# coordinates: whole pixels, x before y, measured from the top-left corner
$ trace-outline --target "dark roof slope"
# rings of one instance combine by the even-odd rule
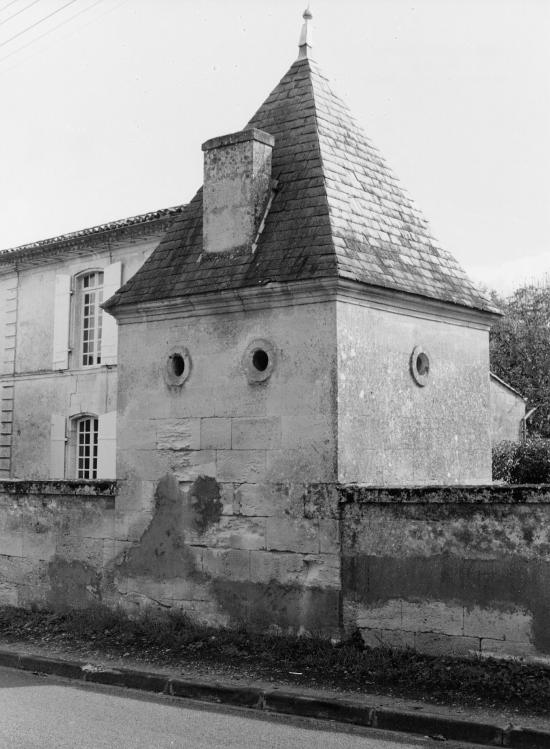
[[[368,141],[342,101],[331,90],[325,77],[310,59],[297,60],[247,125],[269,132],[275,137],[271,172],[279,184],[255,254],[202,254],[202,193],[201,189],[177,218],[162,242],[141,268],[106,305],[110,309],[120,304],[158,300],[253,286],[268,280],[279,282],[339,277],[481,309],[495,310],[491,303],[474,287],[452,255],[439,248],[429,232],[427,223],[405,194],[375,148]]]

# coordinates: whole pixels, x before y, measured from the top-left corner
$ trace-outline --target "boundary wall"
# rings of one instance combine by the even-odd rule
[[[466,486],[387,488],[331,484],[281,484],[266,486],[264,500],[253,507],[244,501],[244,491],[235,487],[232,501],[219,494],[214,480],[204,476],[190,488],[180,484],[172,473],[159,481],[149,523],[139,537],[124,537],[124,509],[118,506],[116,481],[0,481],[0,605],[67,607],[85,607],[101,601],[134,612],[145,606],[176,607],[203,621],[228,626],[242,625],[274,631],[317,632],[332,636],[359,629],[368,646],[411,647],[434,654],[517,656],[550,662],[550,486]],[[251,541],[250,522],[256,529]]]

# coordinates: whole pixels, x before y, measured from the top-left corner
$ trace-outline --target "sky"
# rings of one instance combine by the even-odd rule
[[[188,202],[202,182],[202,141],[241,129],[296,59],[305,0],[0,0],[0,249],[4,249],[137,214]],[[461,263],[473,279],[507,294],[519,283],[539,279],[550,269],[550,0],[311,0],[314,40],[313,57],[429,221],[434,235]]]

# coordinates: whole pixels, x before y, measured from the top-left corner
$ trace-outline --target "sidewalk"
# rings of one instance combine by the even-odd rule
[[[179,697],[225,704],[278,713],[296,715],[422,735],[443,739],[462,740],[483,745],[516,747],[520,749],[550,749],[550,717],[521,715],[515,712],[447,706],[372,694],[314,689],[287,684],[281,681],[262,681],[231,676],[211,666],[182,668],[155,667],[129,658],[112,659],[95,655],[89,660],[75,659],[75,653],[20,642],[7,644],[0,642],[0,666],[16,668],[94,683],[124,687]]]

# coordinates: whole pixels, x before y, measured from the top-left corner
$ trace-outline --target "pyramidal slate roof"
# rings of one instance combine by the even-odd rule
[[[306,57],[295,62],[247,125],[273,134],[272,175],[279,183],[254,254],[202,253],[202,188],[184,208],[154,252],[137,273],[104,305],[111,310],[121,305],[253,287],[271,282],[289,282],[337,277],[488,311],[497,310],[467,277],[453,256],[441,248],[430,234],[429,225],[405,193],[375,147],[367,139],[344,103],[336,96],[315,63]]]

